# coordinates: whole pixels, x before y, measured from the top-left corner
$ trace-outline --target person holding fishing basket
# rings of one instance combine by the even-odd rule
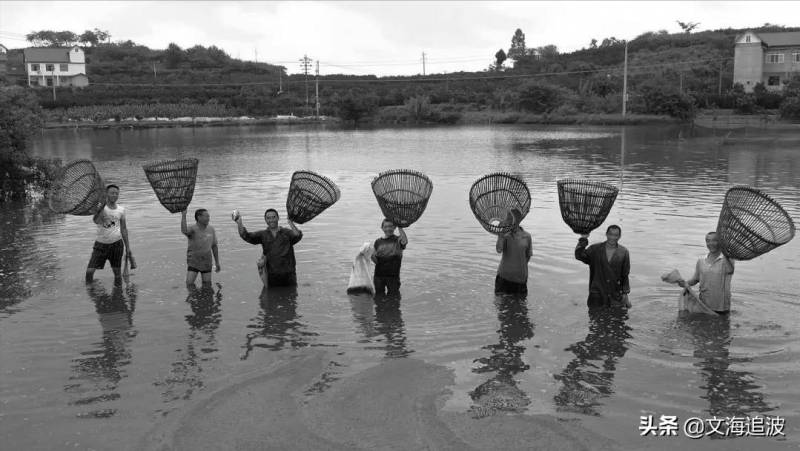
[[[292,220],[288,220],[289,228],[278,226],[279,214],[275,209],[270,208],[265,211],[264,218],[267,225],[267,229],[249,233],[243,224],[241,216],[236,210],[231,217],[236,223],[240,237],[249,244],[262,245],[263,254],[258,263],[259,273],[266,285],[271,287],[280,286],[297,286],[296,271],[296,261],[293,248],[303,237],[303,233],[297,228]]]
[[[87,283],[92,283],[95,269],[103,269],[107,259],[114,273],[115,283],[121,283],[122,277],[121,267],[123,256],[129,262],[131,269],[136,269],[136,264],[130,247],[125,212],[125,208],[117,203],[119,196],[119,186],[111,184],[106,187],[105,200],[103,206],[93,215],[93,221],[96,225],[97,233],[91,257],[87,267],[85,279]]]

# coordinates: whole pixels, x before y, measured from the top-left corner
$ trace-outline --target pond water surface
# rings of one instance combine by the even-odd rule
[[[549,414],[573,420],[628,445],[654,446],[638,429],[641,415],[676,415],[679,419],[766,415],[785,417],[784,437],[761,439],[774,445],[800,446],[800,239],[736,267],[730,319],[677,318],[677,287],[660,282],[660,274],[677,267],[688,279],[698,256],[705,253],[704,234],[715,227],[724,193],[732,185],[745,184],[761,188],[778,200],[796,221],[800,218],[800,135],[722,140],[698,137],[674,127],[598,127],[490,126],[472,127],[361,130],[257,127],[47,131],[32,144],[34,155],[65,159],[90,158],[107,181],[121,185],[120,204],[126,206],[132,249],[139,263],[128,284],[114,288],[110,269],[96,272],[97,283],[87,288],[83,279],[95,232],[90,218],[52,214],[43,203],[0,205],[0,433],[8,449],[116,449],[134,447],[135,439],[200,395],[209,384],[241,372],[266,367],[286,355],[308,347],[324,348],[334,356],[318,390],[385,360],[410,357],[451,369],[456,379],[442,408],[446,411],[473,412],[476,419],[495,414]],[[572,257],[577,238],[560,219],[555,180],[568,177],[589,178],[621,186],[620,194],[603,228],[594,231],[589,241],[601,241],[606,224],[619,224],[631,256],[631,310],[626,314],[589,317],[586,307],[588,268]],[[430,176],[435,186],[424,216],[407,230],[409,242],[403,258],[400,308],[376,311],[370,298],[345,294],[351,265],[361,243],[379,238],[381,215],[369,185],[376,173],[393,168],[413,168]],[[229,212],[239,208],[249,229],[263,228],[263,210],[278,207],[284,224],[285,200],[292,171],[304,169],[320,172],[339,184],[342,200],[301,228],[305,238],[296,245],[298,290],[263,296],[254,266],[261,250],[240,240]],[[493,171],[511,171],[526,178],[534,203],[522,226],[534,236],[527,300],[495,298],[492,285],[499,258],[494,250],[495,238],[479,226],[468,206],[468,190],[476,178]],[[150,160],[192,156],[201,160],[191,209],[208,208],[219,240],[222,272],[213,274],[214,290],[188,290],[184,285],[186,240],[180,233],[180,215],[171,215],[159,204],[140,167]],[[511,406],[488,406],[483,398],[496,391],[517,402]],[[690,443],[702,448],[710,439]]]

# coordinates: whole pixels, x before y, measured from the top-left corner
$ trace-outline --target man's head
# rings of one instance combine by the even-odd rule
[[[621,228],[617,225],[611,225],[607,228],[606,235],[607,240],[611,245],[616,245],[621,236]]]
[[[119,195],[119,188],[118,186],[113,184],[109,184],[106,188],[106,197],[109,203],[115,203],[118,199]]]
[[[264,215],[264,219],[269,228],[273,229],[278,227],[279,214],[278,214],[277,210],[270,208],[265,211]]]
[[[197,223],[204,225],[208,225],[210,221],[210,215],[207,209],[201,208],[196,210],[194,216]]]
[[[718,236],[716,231],[711,231],[706,234],[705,239],[707,247],[710,252],[717,252],[719,249],[719,245]]]
[[[386,218],[384,218],[381,223],[381,228],[385,235],[388,237],[394,234],[395,228],[396,230],[396,225],[390,220]]]

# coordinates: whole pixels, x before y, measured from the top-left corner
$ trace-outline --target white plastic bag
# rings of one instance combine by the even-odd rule
[[[370,242],[364,242],[358,254],[355,258],[352,266],[347,291],[349,293],[360,292],[368,292],[374,294],[375,291],[372,276],[374,272],[374,265],[371,258],[374,253],[374,248]]]
[[[693,288],[686,286],[678,297],[678,311],[686,311],[690,313],[702,313],[714,316],[719,316],[716,312],[703,303],[697,296],[692,289]],[[672,283],[677,284],[678,281],[683,279],[677,269],[673,269],[672,271],[661,276],[662,280],[668,283]]]

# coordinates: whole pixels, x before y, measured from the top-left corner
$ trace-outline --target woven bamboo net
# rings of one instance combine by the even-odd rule
[[[76,160],[62,168],[56,176],[48,196],[48,202],[50,209],[57,213],[80,215],[94,215],[105,201],[105,188],[102,179],[91,161],[87,160]]]
[[[175,160],[163,160],[150,163],[143,166],[144,171],[151,185],[161,204],[170,212],[174,213],[186,210],[192,199],[195,185],[198,162],[196,158]]]
[[[761,191],[747,186],[737,186],[729,189],[725,196],[718,222],[717,229],[718,238],[722,253],[728,257],[739,260],[750,260],[788,242],[795,236],[795,226],[790,216],[777,202]]]
[[[425,175],[417,171],[400,169],[380,173],[372,182],[372,189],[384,216],[398,226],[403,227],[408,227],[420,218],[426,207],[433,188],[431,180]]]
[[[564,179],[557,182],[560,209],[563,221],[577,234],[587,234],[601,225],[605,220],[615,201],[618,191],[616,187],[606,183],[585,180],[569,179]]]
[[[471,210],[483,228],[491,233],[503,234],[512,230],[516,224],[507,220],[512,209],[518,209],[522,216],[520,220],[529,213],[532,201],[529,189],[523,179],[517,176],[501,172],[486,175],[478,179],[472,186],[469,193],[469,201]]]
[[[304,224],[318,215],[338,201],[341,195],[338,187],[328,178],[310,171],[295,171],[292,176],[286,203],[286,208],[289,220],[300,224]]]

